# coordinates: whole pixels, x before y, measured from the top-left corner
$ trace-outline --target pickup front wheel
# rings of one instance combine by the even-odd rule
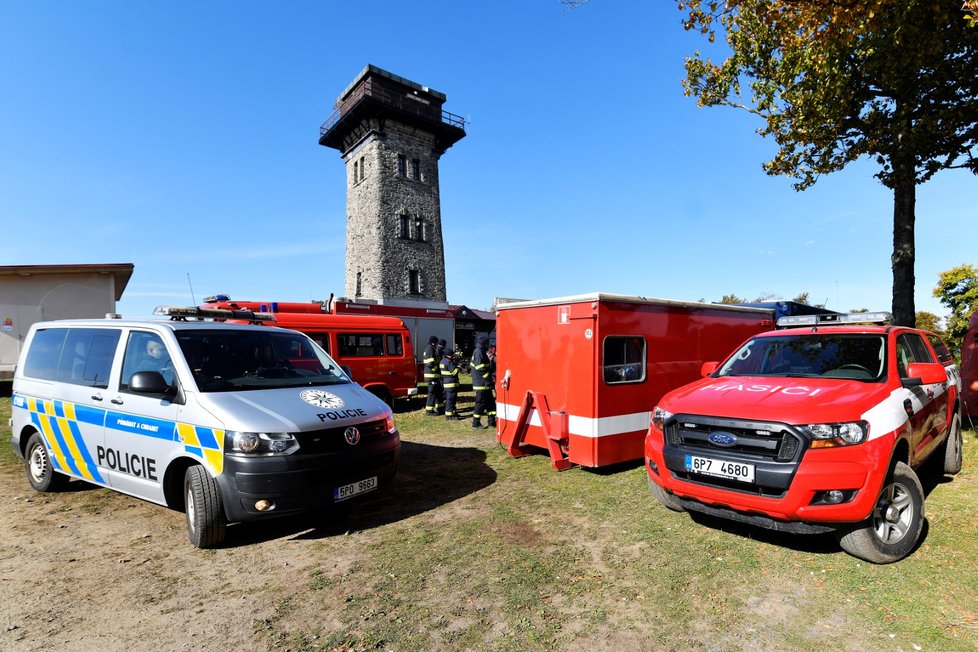
[[[922,529],[924,514],[924,496],[920,482],[913,470],[903,462],[897,462],[883,486],[872,515],[854,528],[839,531],[839,543],[843,550],[856,557],[872,563],[883,564],[897,561],[908,555],[916,545]]]

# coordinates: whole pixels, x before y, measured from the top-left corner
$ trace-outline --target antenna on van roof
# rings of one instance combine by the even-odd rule
[[[189,272],[186,273],[187,277],[188,283],[189,286],[193,305],[197,305],[196,299],[195,299]]]

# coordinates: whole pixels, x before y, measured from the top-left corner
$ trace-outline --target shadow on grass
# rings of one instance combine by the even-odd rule
[[[497,473],[487,465],[485,451],[474,448],[458,448],[402,441],[401,461],[398,473],[392,483],[377,493],[321,511],[259,522],[235,525],[229,528],[226,547],[235,547],[279,538],[308,539],[321,539],[371,529],[403,520],[455,501],[493,484]]]

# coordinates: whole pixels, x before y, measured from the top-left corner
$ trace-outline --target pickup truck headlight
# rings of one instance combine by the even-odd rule
[[[225,438],[225,447],[229,454],[244,456],[269,456],[288,455],[299,449],[299,443],[291,433],[260,433],[228,431]]]
[[[661,408],[658,405],[654,407],[651,417],[651,424],[657,429],[664,432],[664,423],[673,416],[671,413]]]
[[[864,421],[818,424],[812,424],[800,426],[800,430],[812,439],[811,448],[820,448],[852,445],[861,443],[865,440],[868,433],[869,425]]]

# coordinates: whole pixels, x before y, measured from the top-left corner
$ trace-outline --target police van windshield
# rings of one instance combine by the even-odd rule
[[[790,335],[756,338],[749,341],[727,360],[717,373],[718,376],[768,376],[791,377],[818,377],[867,381],[880,381],[885,375],[885,336],[869,334],[816,334]]]
[[[179,331],[176,336],[184,355],[192,371],[199,390],[205,392],[236,391],[339,384],[350,383],[350,379],[334,361],[306,337],[298,333],[254,330],[216,329]]]

